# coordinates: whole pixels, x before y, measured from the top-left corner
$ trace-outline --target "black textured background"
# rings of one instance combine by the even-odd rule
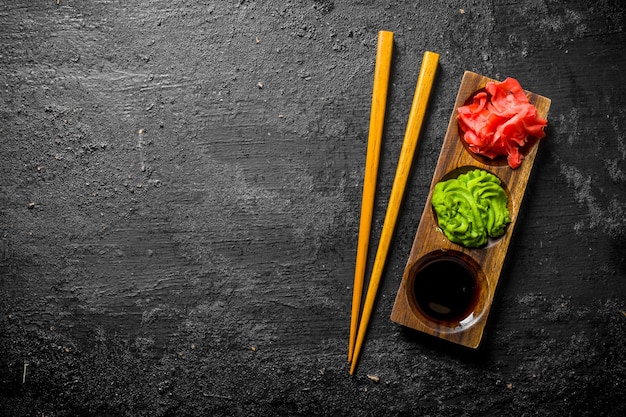
[[[626,100],[625,5],[619,1],[360,1],[19,0],[2,2],[0,21],[0,414],[10,416],[354,415],[505,416],[622,416],[626,414]],[[476,352],[463,350],[399,328],[388,319],[422,209],[461,77],[466,69],[494,78],[516,77],[526,89],[553,99],[546,139],[542,142],[482,344]],[[349,377],[346,357],[353,274],[377,30],[395,31],[394,55],[372,242],[380,231],[423,52],[428,49],[441,54],[439,70],[373,319],[356,378]]]

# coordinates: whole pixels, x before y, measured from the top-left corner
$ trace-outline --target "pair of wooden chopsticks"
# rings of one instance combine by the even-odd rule
[[[438,64],[439,54],[427,51],[423,58],[402,147],[376,255],[361,316],[359,321],[366,262],[373,210],[380,149],[381,145],[393,45],[393,32],[379,31],[378,40],[367,149],[365,174],[359,231],[353,293],[348,360],[350,364],[350,375],[354,374],[372,312],[390,245],[420,132]]]

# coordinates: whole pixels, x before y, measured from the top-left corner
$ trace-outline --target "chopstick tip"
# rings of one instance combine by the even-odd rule
[[[355,372],[357,363],[356,360],[353,360],[350,365],[349,374],[351,376],[353,376]],[[355,359],[354,357],[353,359]]]
[[[379,40],[385,42],[393,42],[394,34],[394,32],[386,30],[381,30],[378,32]]]

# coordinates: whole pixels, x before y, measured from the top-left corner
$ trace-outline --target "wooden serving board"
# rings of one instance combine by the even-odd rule
[[[391,318],[392,322],[471,348],[479,346],[512,235],[538,148],[539,140],[532,140],[523,151],[524,157],[520,167],[514,170],[509,167],[505,158],[492,160],[471,153],[461,139],[457,121],[457,109],[465,104],[476,91],[482,89],[491,79],[467,70],[463,77],[431,184],[430,190],[393,308]],[[488,171],[500,179],[509,199],[508,205],[511,221],[502,237],[490,241],[485,247],[473,249],[450,242],[438,227],[435,215],[431,205],[432,191],[438,182],[449,179],[476,168]],[[551,102],[548,98],[527,92],[530,102],[535,105],[541,117],[546,118]]]

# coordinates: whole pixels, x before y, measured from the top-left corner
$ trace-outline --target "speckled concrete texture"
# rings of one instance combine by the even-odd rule
[[[0,416],[344,415],[349,416],[622,416],[626,414],[626,165],[625,6],[619,1],[353,1],[17,0],[0,10],[0,405]],[[552,99],[546,138],[542,141],[482,343],[476,351],[461,349],[392,324],[388,318],[421,214],[461,77],[466,69],[497,79],[513,76],[527,89]],[[423,51],[441,53],[440,65],[373,318],[355,378],[348,375],[347,351],[350,308],[377,32],[384,29],[396,33],[372,239],[378,241]]]

